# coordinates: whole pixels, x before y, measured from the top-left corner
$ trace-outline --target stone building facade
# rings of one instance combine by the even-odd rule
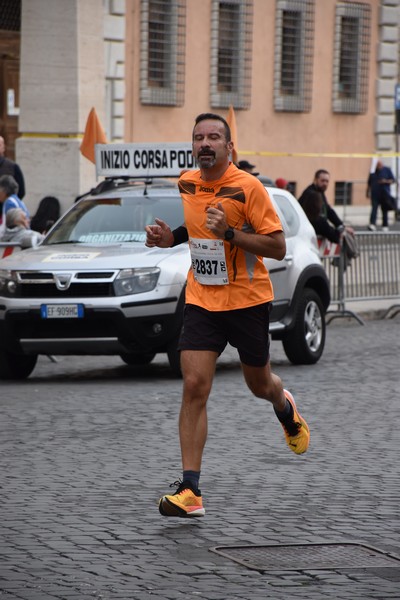
[[[45,194],[59,197],[65,210],[77,197],[96,183],[94,166],[78,151],[89,112],[94,105],[110,142],[188,141],[195,115],[209,110],[227,116],[230,102],[235,108],[239,158],[252,161],[260,172],[274,179],[281,176],[293,182],[298,193],[310,183],[316,168],[327,168],[333,176],[328,199],[342,203],[344,190],[351,190],[345,202],[365,205],[365,179],[378,154],[398,173],[395,156],[399,144],[394,131],[394,90],[400,79],[400,0],[229,0],[29,0],[20,0],[20,31],[2,32],[3,45],[17,56],[19,83],[5,83],[5,66],[1,68],[3,87],[14,86],[14,114],[7,114],[7,90],[3,90],[0,117],[0,129],[11,123],[9,148],[13,151],[24,172],[27,185],[27,201],[32,212]]]

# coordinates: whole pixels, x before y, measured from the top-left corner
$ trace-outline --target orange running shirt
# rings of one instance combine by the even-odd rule
[[[222,178],[216,181],[203,181],[199,170],[186,172],[179,178],[179,188],[183,203],[185,225],[188,231],[189,239],[217,239],[206,227],[207,214],[206,210],[210,205],[216,206],[219,202],[223,206],[229,226],[249,233],[268,234],[283,230],[281,223],[268,194],[263,185],[255,176],[239,169],[231,163]],[[210,311],[223,311],[246,308],[273,300],[273,288],[262,257],[247,252],[228,242],[224,242],[225,255],[229,281],[229,285],[204,285],[195,280],[192,267],[189,271],[186,292],[186,303],[200,306]]]

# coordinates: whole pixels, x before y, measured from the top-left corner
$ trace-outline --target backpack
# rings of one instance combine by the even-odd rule
[[[347,259],[350,260],[359,256],[359,250],[357,241],[355,235],[346,231],[343,234],[343,250]]]

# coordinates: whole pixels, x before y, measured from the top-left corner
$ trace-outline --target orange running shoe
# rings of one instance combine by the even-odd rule
[[[161,498],[159,502],[159,511],[163,516],[172,517],[190,518],[197,517],[201,517],[205,515],[205,510],[203,507],[201,494],[200,490],[195,490],[189,481],[177,481],[170,487],[178,486],[177,491],[172,495],[166,495]]]
[[[310,437],[309,427],[306,422],[301,416],[298,411],[293,396],[286,390],[284,390],[285,396],[290,403],[293,409],[293,421],[289,422],[281,423],[285,434],[286,442],[290,449],[297,454],[301,454],[307,451],[309,445]]]

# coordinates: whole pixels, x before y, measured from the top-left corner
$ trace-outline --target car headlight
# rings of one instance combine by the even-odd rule
[[[15,274],[11,271],[4,270],[0,270],[0,294],[7,297],[11,296],[15,296],[18,287],[17,280]]]
[[[150,268],[145,268],[125,269],[121,270],[114,282],[114,289],[116,296],[119,296],[135,294],[147,292],[153,290],[156,286],[160,274],[160,270],[157,266]]]

